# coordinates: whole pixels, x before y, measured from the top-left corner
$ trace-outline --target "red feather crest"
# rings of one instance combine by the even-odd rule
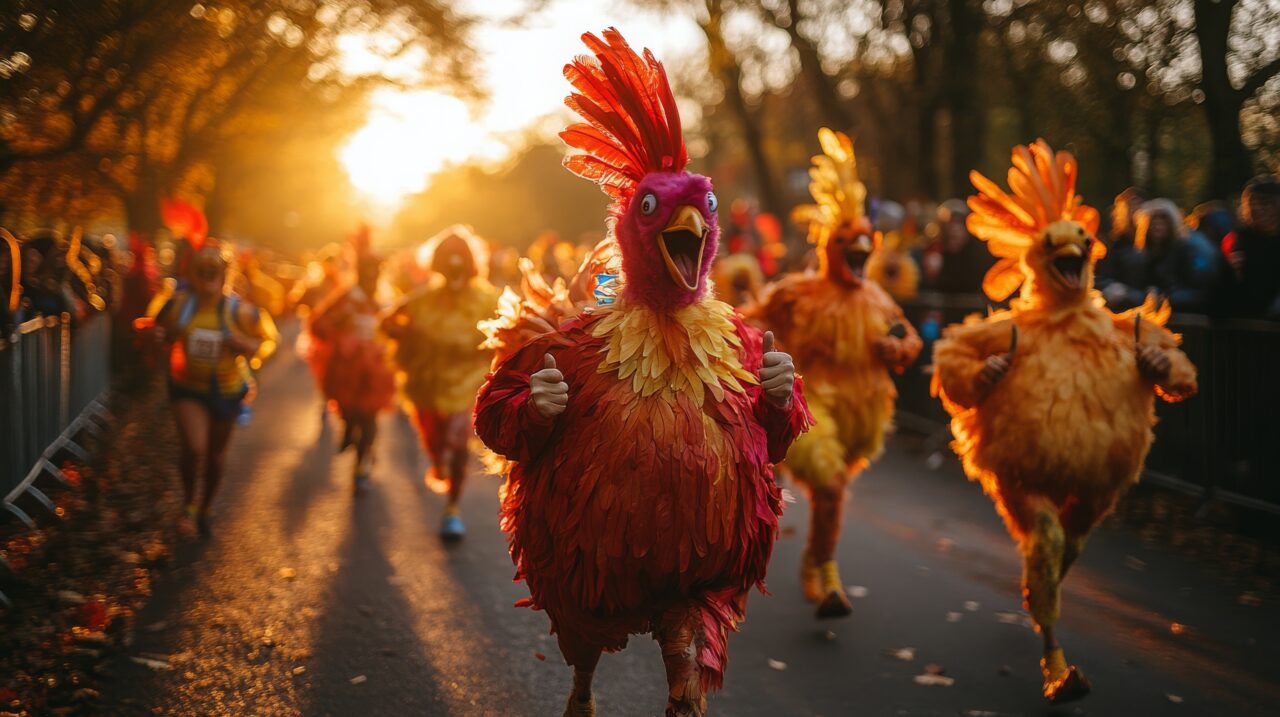
[[[166,198],[161,200],[161,214],[164,225],[176,238],[185,238],[193,248],[200,249],[208,235],[208,222],[203,212],[186,201]]]
[[[566,105],[586,121],[566,128],[559,136],[570,146],[585,153],[567,156],[563,165],[579,176],[598,183],[607,194],[616,199],[629,195],[646,174],[657,171],[681,172],[688,160],[677,106],[664,68],[647,48],[641,58],[614,27],[604,31],[602,40],[589,32],[581,38],[595,57],[580,56],[564,67],[564,74],[577,91],[565,99]]]

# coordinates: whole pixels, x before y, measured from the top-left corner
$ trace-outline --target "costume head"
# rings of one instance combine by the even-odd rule
[[[809,191],[817,204],[799,206],[791,213],[794,220],[808,224],[808,239],[816,245],[820,274],[831,281],[854,287],[862,285],[867,260],[878,245],[879,236],[865,214],[866,187],[858,178],[852,142],[844,133],[823,128],[817,133],[823,153],[812,157]]]
[[[474,278],[487,278],[489,266],[489,250],[487,242],[474,233],[470,227],[463,225],[453,225],[427,240],[418,250],[417,264],[444,278],[446,284],[456,287],[467,283]]]
[[[581,37],[595,57],[579,56],[563,70],[577,91],[565,100],[567,105],[586,121],[568,127],[560,136],[570,146],[585,153],[569,155],[563,164],[578,176],[597,182],[613,200],[610,210],[613,230],[620,247],[625,280],[621,291],[627,300],[657,309],[675,309],[700,300],[706,294],[708,274],[717,251],[719,231],[716,214],[717,202],[709,178],[685,171],[688,159],[677,108],[664,68],[647,49],[639,56],[614,28],[603,32],[603,40],[589,33]]]
[[[1083,204],[1075,189],[1078,167],[1074,157],[1066,152],[1055,153],[1044,140],[1038,140],[1034,145],[1014,147],[1008,180],[1012,193],[1007,193],[980,173],[972,170],[970,177],[979,194],[969,198],[968,203],[973,212],[966,222],[971,233],[986,243],[990,252],[999,259],[984,277],[983,290],[993,301],[1004,301],[1022,286],[1024,296],[1033,295],[1061,303],[1081,298],[1092,289],[1094,263],[1106,254],[1106,246],[1095,237],[1100,216],[1096,210]]]
[[[178,271],[196,292],[205,295],[213,295],[221,293],[224,287],[229,259],[228,253],[222,243],[208,236],[208,223],[203,211],[182,200],[164,199],[161,203],[161,213],[163,222],[174,238],[185,239],[189,250],[179,258]]]

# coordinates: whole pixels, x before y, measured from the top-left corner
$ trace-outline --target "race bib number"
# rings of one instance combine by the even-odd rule
[[[187,340],[187,356],[192,360],[212,363],[217,362],[221,355],[223,338],[222,332],[214,330],[197,328],[190,331]]]

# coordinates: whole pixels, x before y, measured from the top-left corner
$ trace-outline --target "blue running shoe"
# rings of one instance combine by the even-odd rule
[[[440,531],[441,538],[447,542],[456,542],[461,540],[465,534],[465,526],[456,508],[451,507],[447,509],[443,518]]]

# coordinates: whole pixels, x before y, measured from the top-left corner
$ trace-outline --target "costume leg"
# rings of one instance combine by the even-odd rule
[[[470,432],[470,416],[464,412],[448,416],[448,428],[446,437],[448,458],[449,498],[449,503],[455,506],[460,498],[466,475],[466,468],[469,457],[467,442]]]
[[[595,705],[592,690],[592,683],[595,670],[603,650],[600,646],[585,644],[561,633],[559,637],[560,648],[566,660],[574,669],[574,682],[564,713],[565,717],[595,717]]]
[[[698,606],[686,604],[668,610],[660,619],[653,635],[661,647],[669,689],[669,697],[666,713],[667,717],[700,717],[705,713],[707,704],[701,667],[697,659],[700,644],[703,640],[701,615]]]
[[[829,485],[810,489],[811,507],[811,518],[810,531],[806,552],[805,591],[810,600],[818,604],[816,615],[820,618],[842,617],[851,614],[852,606],[846,594],[835,557],[836,549],[840,536],[846,491],[844,480],[838,480]]]
[[[1044,656],[1040,663],[1044,679],[1043,690],[1046,698],[1055,703],[1077,699],[1089,693],[1089,683],[1075,666],[1068,665],[1064,653],[1057,640],[1055,628],[1060,612],[1060,588],[1068,551],[1068,542],[1056,507],[1046,499],[1036,498],[1030,500],[1025,509],[1027,531],[1023,537],[1021,547],[1024,559],[1023,588],[1025,602],[1043,637]],[[1073,550],[1072,561],[1078,553],[1079,543]]]

